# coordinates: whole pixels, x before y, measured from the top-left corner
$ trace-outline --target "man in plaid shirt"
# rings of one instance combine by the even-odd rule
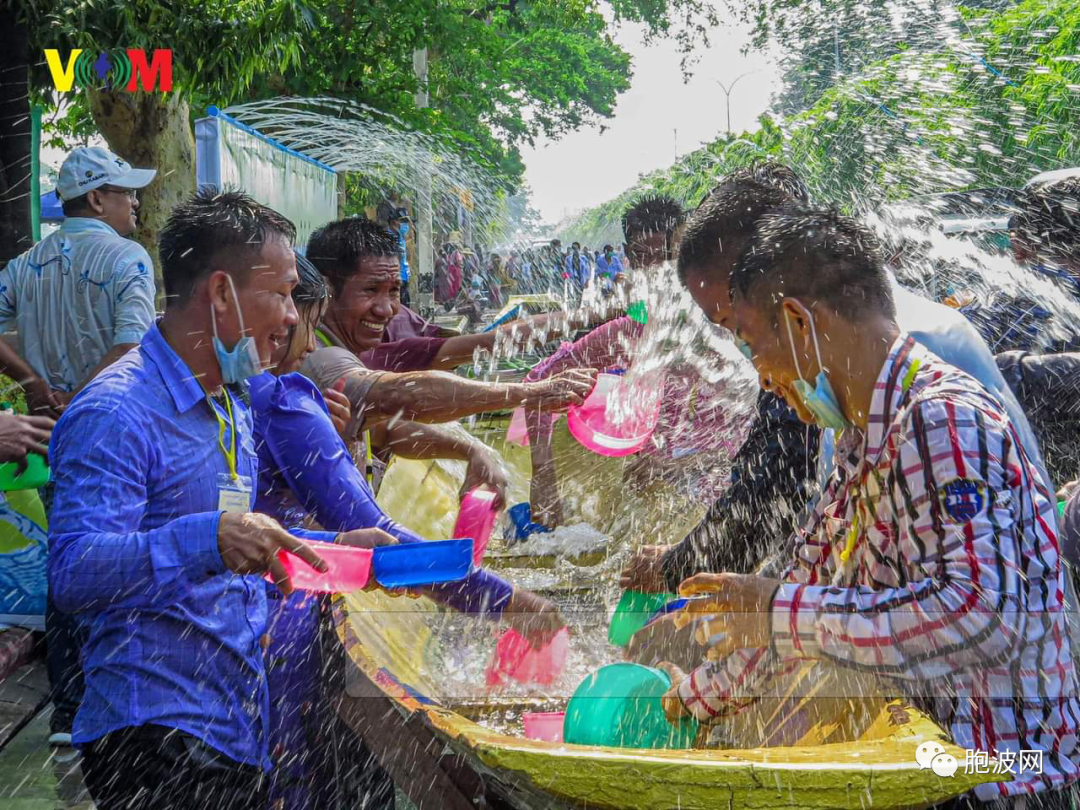
[[[766,216],[731,280],[737,341],[758,368],[762,387],[782,395],[804,421],[843,430],[837,449],[838,464],[814,513],[796,539],[795,560],[781,581],[748,575],[702,574],[683,582],[683,594],[708,594],[691,604],[683,620],[698,620],[697,639],[709,647],[708,661],[686,677],[677,671],[663,705],[671,719],[687,713],[706,721],[737,711],[768,691],[770,680],[809,659],[880,675],[888,690],[919,698],[960,747],[1017,757],[1012,782],[981,785],[961,802],[998,802],[995,807],[1072,807],[1072,785],[1080,774],[1077,732],[1080,709],[1065,620],[1063,583],[1052,496],[1043,486],[1001,404],[976,380],[937,358],[897,327],[889,285],[873,235],[854,221],[834,214],[794,208]],[[1019,753],[1041,751],[1041,772]]]

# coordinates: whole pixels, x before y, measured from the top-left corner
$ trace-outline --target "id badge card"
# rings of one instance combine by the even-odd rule
[[[218,501],[218,512],[241,513],[251,512],[252,507],[251,503],[253,486],[250,476],[238,476],[235,480],[227,473],[218,473],[217,477]]]

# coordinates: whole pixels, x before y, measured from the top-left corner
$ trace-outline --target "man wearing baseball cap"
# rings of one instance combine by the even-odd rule
[[[31,413],[56,417],[70,398],[99,372],[138,344],[155,319],[155,284],[152,260],[141,244],[126,238],[136,229],[139,204],[135,190],[146,187],[157,175],[153,169],[136,169],[112,152],[98,146],[73,149],[60,168],[57,191],[66,218],[61,227],[0,270],[0,333],[18,331],[21,349],[18,353],[0,340],[0,370],[22,384]],[[51,744],[69,744],[71,725],[84,688],[78,662],[79,632],[72,618],[55,611],[50,598],[47,610],[48,667],[54,702]],[[51,489],[43,490],[43,500],[48,511]]]

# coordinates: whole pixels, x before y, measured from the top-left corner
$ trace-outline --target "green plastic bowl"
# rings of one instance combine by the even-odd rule
[[[669,593],[649,594],[634,590],[627,590],[623,594],[613,614],[609,628],[608,639],[611,644],[620,647],[626,647],[635,633],[642,629],[652,615],[669,602],[678,599],[677,595]]]
[[[589,676],[580,684],[567,706],[564,724],[564,742],[571,744],[648,749],[684,749],[692,747],[698,731],[698,722],[692,718],[684,718],[675,726],[667,721],[660,700],[670,687],[670,679],[664,671],[631,663],[616,663],[601,668]]]

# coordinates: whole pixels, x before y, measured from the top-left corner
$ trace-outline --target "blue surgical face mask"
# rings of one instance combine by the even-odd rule
[[[401,237],[407,236],[409,232],[409,223],[404,222],[399,225],[399,233]]]
[[[814,388],[802,377],[801,369],[798,359],[788,313],[785,310],[785,321],[799,378],[794,384],[796,393],[819,427],[840,431],[852,425],[843,413],[839,405],[833,389],[823,367],[813,316],[809,316],[811,334],[820,371],[816,378]]]
[[[219,339],[216,320],[216,313],[211,303],[213,338],[213,347],[220,367],[223,383],[228,384],[235,384],[262,373],[262,365],[253,336],[242,336],[231,350],[227,350]],[[231,292],[237,307],[237,312],[241,334],[243,334],[244,328],[240,304],[232,278],[227,275]]]
[[[747,359],[752,361],[752,350],[748,343],[737,334],[733,334],[733,340],[737,348]]]

